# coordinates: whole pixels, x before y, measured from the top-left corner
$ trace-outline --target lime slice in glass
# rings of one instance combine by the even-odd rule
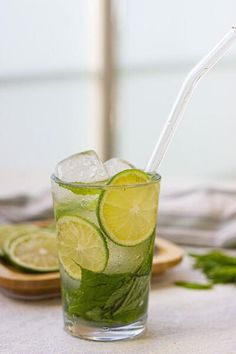
[[[105,239],[99,229],[91,223],[77,216],[66,216],[59,219],[58,221],[59,257],[62,264],[69,275],[73,278],[78,279],[80,276],[80,270],[76,267],[81,267],[94,272],[102,272],[106,266],[108,258],[108,251]]]
[[[80,279],[82,274],[81,267],[76,263],[74,261],[70,256],[63,255],[63,253],[62,251],[59,255],[60,262],[61,262],[67,274],[72,278],[77,280]]]
[[[58,271],[59,267],[58,267],[57,244],[57,240],[56,235],[51,232],[45,230],[41,230],[30,234],[23,235],[14,239],[10,244],[8,252],[8,256],[11,262],[17,266],[21,267],[25,270],[39,272],[49,272]]]
[[[129,169],[121,172],[111,179],[109,185],[114,186],[122,186],[119,188],[113,188],[106,190],[101,194],[98,206],[98,217],[101,227],[110,239],[117,244],[124,246],[134,246],[148,239],[154,231],[157,219],[157,207],[159,188],[159,184],[155,183],[151,183],[151,177],[144,172],[136,169]],[[121,187],[131,185],[133,187]],[[142,184],[142,186],[137,186],[138,184]]]

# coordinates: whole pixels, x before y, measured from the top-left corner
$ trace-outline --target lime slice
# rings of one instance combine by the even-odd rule
[[[2,255],[8,258],[8,254],[10,246],[12,241],[18,237],[26,234],[35,232],[39,230],[39,227],[36,226],[32,224],[16,224],[14,225],[5,225],[5,229],[4,226],[2,232],[2,237],[0,235],[0,239],[2,238]]]
[[[1,257],[4,256],[4,252],[3,247],[5,241],[9,236],[11,232],[12,227],[11,226],[11,225],[4,224],[6,225],[1,225],[0,228],[0,255]]]
[[[10,261],[17,266],[29,271],[42,272],[52,272],[58,270],[57,243],[56,235],[51,232],[45,230],[41,230],[30,234],[23,235],[17,237],[11,242],[9,247],[8,254]]]
[[[64,255],[59,253],[59,259],[63,266],[66,272],[71,278],[76,279],[81,279],[82,271],[81,272],[81,268],[76,262],[75,264],[74,260],[70,258],[72,257],[66,256]]]
[[[106,266],[108,258],[108,252],[106,242],[100,230],[93,224],[77,216],[65,216],[58,220],[59,257],[62,264],[67,272],[71,277],[76,279],[80,278],[80,267],[96,272],[102,272]]]
[[[157,218],[157,207],[159,188],[159,183],[147,183],[152,181],[149,175],[137,169],[129,169],[121,172],[111,179],[109,185],[115,186],[127,186],[124,187],[109,189],[105,191],[101,194],[98,206],[98,217],[100,225],[109,238],[114,242],[123,246],[134,246],[144,241],[150,237],[155,229]],[[142,184],[142,186],[132,186]],[[126,187],[131,184],[131,187]]]

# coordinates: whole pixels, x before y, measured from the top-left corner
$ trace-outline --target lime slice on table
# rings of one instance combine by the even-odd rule
[[[106,266],[108,258],[108,251],[105,239],[99,229],[93,224],[77,216],[64,216],[58,220],[58,231],[59,247],[58,245],[59,258],[65,269],[72,278],[79,279],[81,275],[81,271],[80,267],[95,272],[102,272]]]
[[[9,236],[11,232],[12,228],[12,226],[10,225],[4,224],[6,225],[0,225],[0,255],[1,257],[4,256],[4,252],[3,247],[5,241]]]
[[[31,233],[35,232],[39,230],[39,227],[32,224],[16,224],[12,225],[8,224],[10,225],[3,225],[0,229],[0,252],[2,252],[2,256],[8,258],[8,253],[11,242],[16,238],[27,233]]]
[[[117,244],[124,246],[134,246],[148,239],[153,233],[156,225],[157,217],[157,205],[159,189],[159,183],[151,183],[152,181],[150,176],[144,172],[136,169],[131,169],[120,172],[110,180],[109,185],[114,186],[125,186],[106,190],[101,194],[98,206],[98,217],[101,227],[110,239]],[[126,187],[129,185],[134,185],[143,184],[143,186]]]
[[[8,251],[8,256],[10,261],[15,265],[25,270],[37,272],[49,272],[58,271],[59,267],[58,267],[57,244],[57,239],[56,235],[51,232],[45,230],[41,230],[30,234],[25,234],[16,238],[10,243]]]

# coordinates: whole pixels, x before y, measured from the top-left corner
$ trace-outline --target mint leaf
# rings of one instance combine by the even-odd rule
[[[197,283],[182,281],[178,281],[174,283],[176,284],[175,285],[183,287],[188,289],[201,290],[205,290],[212,289],[212,285],[211,283],[207,284]]]
[[[96,273],[83,269],[82,270],[82,279],[81,284],[79,289],[74,291],[71,295],[69,303],[69,310],[70,314],[75,314],[84,317],[89,317],[88,312],[96,309],[96,316],[98,312],[97,308],[101,308],[105,313],[109,312],[109,308],[104,308],[104,305],[111,295],[125,284],[129,284],[130,279],[130,275],[124,274],[112,275],[108,275],[101,273]]]
[[[122,274],[108,275],[100,273],[96,273],[82,269],[82,281],[79,289],[70,292],[64,297],[68,299],[67,304],[67,310],[70,316],[76,315],[88,320],[98,321],[105,323],[129,323],[139,318],[145,313],[147,305],[149,285],[149,276],[142,276],[127,274]]]
[[[155,235],[153,235],[149,250],[146,258],[139,268],[135,273],[108,274],[100,273],[96,273],[82,268],[82,275],[80,287],[78,289],[70,290],[64,289],[63,297],[65,301],[65,308],[69,316],[77,316],[87,320],[98,322],[104,324],[127,324],[137,320],[146,314],[148,302],[148,297],[154,245],[154,241]]]
[[[96,187],[97,184],[99,186],[107,184],[108,180],[104,180],[102,181],[101,181],[93,183],[79,182],[67,183],[60,181],[57,182],[60,187],[70,190],[73,193],[79,195],[89,195],[100,194],[102,190]]]
[[[72,291],[65,290],[64,298],[66,299],[66,310],[70,316],[76,315],[85,319],[105,323],[129,323],[141,317],[145,314],[147,306],[150,275],[127,274],[129,273],[109,275],[100,273],[96,273],[83,269],[82,272],[82,279],[80,288]]]
[[[224,265],[226,266],[221,266],[215,267],[212,269],[208,271],[207,275],[209,279],[210,279],[215,283],[219,283],[223,284],[230,283],[235,283],[236,285],[236,266]]]
[[[114,318],[124,321],[128,319],[129,323],[130,322],[136,319],[138,312],[144,313],[147,307],[148,294],[149,290],[149,280],[150,280],[149,276],[142,276],[140,277],[136,277],[132,279],[130,290],[126,296],[125,296],[124,300],[113,314]]]
[[[195,289],[200,290],[211,289],[214,284],[225,284],[229,283],[236,284],[236,257],[229,256],[219,251],[212,251],[205,254],[197,254],[191,253],[189,254],[194,260],[193,268],[201,270],[204,274],[209,281],[210,282],[206,284],[187,282],[183,281],[179,281],[175,283],[177,286],[181,286],[190,289]]]
[[[141,265],[137,272],[137,275],[150,275],[150,272],[152,268],[153,256],[155,244],[154,240],[155,242],[156,229],[155,229],[151,237],[151,241],[149,249],[147,256],[144,261]]]
[[[221,252],[217,251],[213,251],[206,254],[201,255],[197,254],[190,254],[190,256],[194,258],[194,268],[202,270],[202,271],[211,282],[224,284],[227,283],[236,283],[236,257],[229,256]]]
[[[236,257],[229,256],[219,251],[211,251],[211,252],[204,254],[198,254],[190,253],[189,255],[194,258],[196,259],[198,265],[199,264],[200,265],[206,263],[204,264],[208,264],[210,262],[220,265],[235,265],[236,267]]]

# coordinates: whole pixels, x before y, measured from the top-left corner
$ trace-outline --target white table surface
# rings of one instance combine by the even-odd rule
[[[0,354],[72,354],[76,353],[87,354],[108,353],[117,354],[141,353],[150,354],[192,354],[196,353],[209,354],[236,354],[236,287],[232,285],[218,285],[212,290],[189,290],[172,285],[175,280],[198,280],[202,278],[197,271],[192,271],[186,258],[181,265],[152,281],[152,288],[150,296],[148,330],[141,338],[130,341],[107,343],[92,342],[78,339],[70,336],[63,331],[62,314],[59,298],[55,299],[36,301],[22,301],[11,299],[0,293]]]

